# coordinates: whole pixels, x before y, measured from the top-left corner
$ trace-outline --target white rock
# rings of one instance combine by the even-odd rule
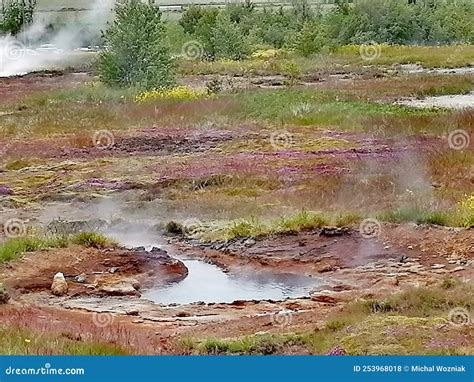
[[[51,288],[52,295],[53,294],[59,296],[65,295],[68,291],[68,286],[64,276],[63,273],[59,272],[55,274]]]

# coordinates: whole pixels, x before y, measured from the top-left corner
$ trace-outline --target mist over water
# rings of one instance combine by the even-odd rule
[[[84,47],[93,35],[99,35],[106,26],[113,8],[114,0],[102,0],[96,2],[90,10],[82,14],[80,22],[67,24],[52,32],[48,28],[52,21],[50,17],[41,17],[36,13],[33,18],[34,22],[16,36],[7,35],[0,38],[0,77],[8,77],[18,75],[23,75],[30,72],[47,69],[62,63],[78,48]],[[84,33],[82,25],[88,25],[88,33]]]

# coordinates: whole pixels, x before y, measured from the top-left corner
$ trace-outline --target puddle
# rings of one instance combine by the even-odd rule
[[[474,92],[466,94],[448,95],[428,97],[423,99],[414,99],[398,101],[396,104],[420,108],[440,108],[459,109],[474,108]]]
[[[239,273],[225,273],[217,266],[194,259],[181,259],[189,270],[189,274],[183,281],[154,289],[149,290],[143,293],[142,297],[158,303],[167,304],[175,303],[180,304],[187,304],[200,301],[207,303],[230,303],[236,300],[282,300],[289,297],[293,298],[307,296],[316,285],[316,280],[309,277],[290,274],[278,274],[267,272],[262,272],[246,269]]]
[[[158,247],[166,251],[172,256],[182,261],[188,269],[188,275],[183,281],[142,291],[142,297],[156,303],[167,304],[187,304],[201,301],[205,303],[230,303],[237,300],[280,300],[308,296],[314,288],[323,284],[320,279],[294,274],[283,274],[271,272],[265,272],[247,268],[235,273],[227,273],[217,266],[200,260],[187,258],[175,252],[174,248],[155,238],[148,238],[144,235],[135,235],[128,233],[108,234],[127,247],[143,247],[147,250]]]
[[[469,67],[445,68],[423,68],[422,66],[414,64],[406,64],[400,66],[403,71],[410,74],[452,74],[461,75],[470,74],[474,74],[474,67],[469,66]]]

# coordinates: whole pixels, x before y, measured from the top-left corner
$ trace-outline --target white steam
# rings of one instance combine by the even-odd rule
[[[51,17],[41,17],[36,13],[33,18],[34,22],[23,31],[14,37],[9,35],[0,37],[0,77],[5,77],[24,74],[34,71],[47,69],[68,62],[68,58],[76,49],[84,46],[92,37],[100,34],[110,17],[115,0],[101,0],[95,2],[91,9],[82,14],[79,22],[66,25],[48,35],[48,26],[52,21]]]

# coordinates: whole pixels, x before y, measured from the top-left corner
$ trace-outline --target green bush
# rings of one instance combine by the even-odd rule
[[[165,26],[161,18],[161,13],[151,0],[144,4],[139,0],[121,0],[116,3],[114,21],[109,24],[104,36],[106,49],[99,55],[99,68],[101,80],[107,84],[125,87],[137,87],[149,90],[155,88],[168,87],[174,83],[172,62],[165,34]]]
[[[20,32],[24,26],[33,22],[33,15],[36,5],[36,0],[8,0],[2,1],[0,21],[0,32],[13,34],[14,35]]]
[[[215,54],[213,42],[213,32],[216,22],[217,15],[219,14],[219,9],[210,7],[190,6],[183,14],[179,22],[186,34],[201,43],[203,47],[204,58],[213,59]]]
[[[214,49],[214,55],[216,59],[231,59],[238,60],[244,58],[249,52],[249,48],[245,39],[245,37],[242,33],[237,23],[232,21],[229,14],[225,12],[220,12],[216,19],[216,23],[212,31],[212,41]]]
[[[201,42],[207,58],[226,58],[239,59],[260,48],[280,48],[287,46],[306,56],[317,53],[325,46],[333,47],[349,44],[386,43],[397,44],[437,44],[470,43],[474,42],[474,25],[471,21],[474,10],[474,2],[467,0],[439,0],[435,2],[419,1],[414,4],[398,0],[360,0],[351,5],[340,2],[329,11],[323,14],[315,11],[306,0],[294,0],[291,7],[268,8],[258,9],[248,0],[243,4],[229,4],[221,10],[211,7],[194,6],[187,9],[179,22],[188,36]]]
[[[303,25],[301,30],[296,33],[293,41],[289,43],[290,47],[294,48],[297,52],[301,54],[302,56],[307,57],[313,54],[320,52],[324,46],[328,45],[329,41],[326,35],[326,32],[323,24],[319,22],[311,21],[306,21]]]

